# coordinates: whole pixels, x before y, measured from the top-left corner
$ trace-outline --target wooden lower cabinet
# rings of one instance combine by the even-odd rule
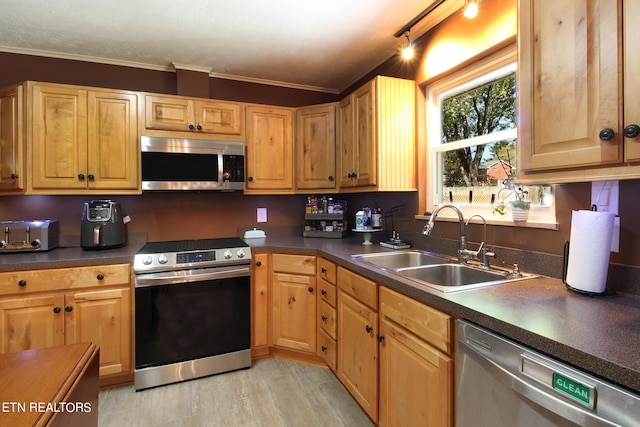
[[[377,339],[378,321],[378,315],[376,310],[366,305],[343,291],[339,290],[337,307],[338,325],[338,336],[337,345],[338,349],[337,376],[351,394],[372,420],[376,423],[378,416],[378,343]],[[340,269],[338,275],[338,285],[340,289]]]
[[[282,273],[274,273],[272,277],[272,307],[273,323],[272,333],[273,345],[315,353],[316,349],[316,310],[315,277]]]
[[[131,282],[130,264],[111,265],[7,272],[0,273],[0,354],[86,342],[92,342],[100,348],[99,373],[102,381],[109,385],[130,381],[133,368]]]
[[[252,316],[252,357],[257,358],[264,357],[269,355],[269,314],[270,310],[269,301],[269,253],[257,253],[253,255],[251,283],[252,289],[251,294]]]

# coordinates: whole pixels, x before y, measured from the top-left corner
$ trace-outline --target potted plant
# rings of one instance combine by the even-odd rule
[[[528,220],[531,202],[524,199],[529,192],[524,190],[520,187],[516,187],[508,178],[504,183],[505,187],[499,190],[498,195],[500,202],[494,209],[493,212],[497,214],[504,215],[506,214],[506,205],[511,205],[511,214],[514,221],[521,222],[525,222]],[[508,191],[507,195],[500,199],[500,192]],[[509,199],[514,199],[510,201]]]

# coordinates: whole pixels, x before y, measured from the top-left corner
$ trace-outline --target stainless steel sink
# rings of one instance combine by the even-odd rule
[[[353,255],[352,258],[385,269],[396,270],[404,268],[417,267],[421,266],[448,263],[452,261],[450,259],[423,251],[413,250],[411,251],[406,251],[386,252],[357,255]]]
[[[448,258],[427,252],[417,250],[409,251],[386,252],[356,255],[351,258],[414,281],[419,286],[423,286],[446,293],[483,287],[532,278],[537,276],[521,273],[514,276],[511,272],[495,269],[489,270],[470,265],[454,263]]]

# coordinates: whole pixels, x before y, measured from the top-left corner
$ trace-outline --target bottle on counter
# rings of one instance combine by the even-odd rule
[[[381,208],[377,206],[377,203],[376,206],[372,211],[372,227],[375,229],[381,229],[382,227],[382,213]]]
[[[308,196],[305,208],[305,213],[307,214],[311,214],[312,212],[311,196]]]

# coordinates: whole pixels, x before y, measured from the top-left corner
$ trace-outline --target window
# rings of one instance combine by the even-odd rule
[[[432,211],[436,205],[449,202],[457,204],[468,217],[474,214],[482,214],[488,222],[513,224],[509,207],[511,202],[521,199],[531,203],[530,220],[528,224],[543,223],[555,224],[555,211],[553,205],[553,187],[544,185],[530,186],[519,186],[514,180],[517,176],[516,52],[514,48],[499,53],[482,62],[470,66],[429,85],[426,89],[427,109],[427,210]],[[449,209],[442,214],[454,214]]]

